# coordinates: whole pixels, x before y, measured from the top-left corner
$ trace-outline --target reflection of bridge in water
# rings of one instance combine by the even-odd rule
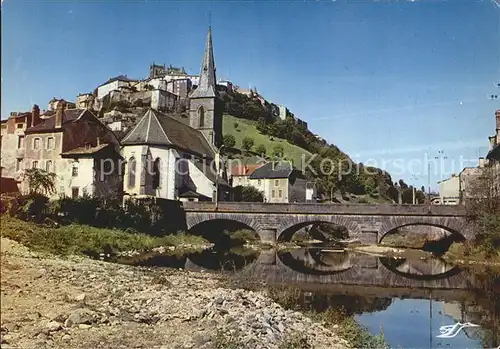
[[[238,273],[243,274],[245,278],[256,281],[260,280],[272,284],[292,284],[306,291],[319,291],[333,293],[371,294],[378,297],[388,296],[395,297],[428,298],[431,290],[434,299],[460,299],[468,294],[470,286],[468,273],[437,259],[420,260],[396,259],[349,253],[345,251],[333,252],[322,252],[318,249],[301,249],[290,252],[277,252],[273,250],[262,250],[256,261],[246,266],[242,266]],[[187,258],[185,268],[191,270],[199,270],[205,268]]]

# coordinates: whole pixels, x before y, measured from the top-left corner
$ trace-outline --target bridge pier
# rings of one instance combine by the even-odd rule
[[[277,245],[276,244],[277,236],[276,238],[277,233],[277,229],[273,228],[266,228],[268,229],[263,229],[258,232],[258,234],[260,237],[261,243],[266,244],[273,246]]]

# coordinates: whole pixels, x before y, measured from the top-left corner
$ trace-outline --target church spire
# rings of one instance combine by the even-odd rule
[[[213,52],[212,40],[211,27],[209,26],[204,55],[203,57],[199,81],[198,87],[196,89],[190,96],[192,98],[215,97],[217,96],[216,87],[216,83],[215,66]]]

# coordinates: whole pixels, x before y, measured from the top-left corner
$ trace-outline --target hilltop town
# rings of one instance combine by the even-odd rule
[[[284,106],[268,102],[254,89],[244,90],[226,80],[217,80],[210,28],[199,75],[188,74],[183,68],[154,64],[150,66],[149,76],[144,79],[133,79],[123,75],[114,77],[101,84],[91,93],[78,94],[75,102],[54,98],[48,102],[48,110],[42,110],[35,104],[30,112],[12,112],[8,120],[2,120],[2,177],[5,183],[4,191],[15,190],[16,184],[21,192],[28,191],[28,184],[23,179],[23,170],[35,168],[57,174],[53,197],[103,196],[121,193],[125,195],[152,195],[166,199],[195,200],[212,200],[216,181],[220,187],[221,196],[228,192],[228,177],[224,169],[220,170],[220,180],[215,172],[202,170],[210,167],[223,142],[222,125],[223,113],[239,107],[238,103],[232,101],[235,95],[257,105],[272,117],[290,121],[307,130],[307,123],[296,117]],[[144,169],[146,163],[151,163],[153,168],[147,176],[139,170]],[[173,170],[181,166],[187,167],[184,175],[175,175]],[[293,200],[304,200],[294,196]]]

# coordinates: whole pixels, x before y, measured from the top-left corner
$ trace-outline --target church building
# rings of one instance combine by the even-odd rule
[[[125,195],[131,197],[149,196],[172,200],[193,201],[203,201],[214,200],[216,193],[222,200],[229,187],[220,170],[218,176],[215,164],[216,155],[222,143],[222,121],[223,103],[220,99],[216,89],[216,75],[211,32],[209,28],[201,69],[199,86],[189,95],[189,118],[176,114],[168,114],[149,109],[145,114],[122,140],[122,155],[126,162],[123,187]]]

